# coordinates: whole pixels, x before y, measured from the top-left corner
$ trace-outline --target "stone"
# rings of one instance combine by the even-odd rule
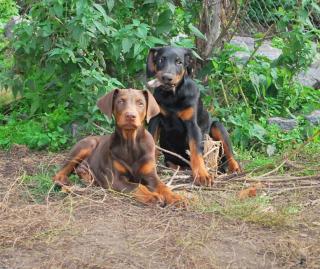
[[[312,63],[309,68],[305,71],[300,72],[295,78],[304,86],[311,87],[316,89],[320,89],[320,54],[318,53],[314,58]],[[247,62],[255,46],[255,40],[251,37],[235,36],[230,40],[230,44],[232,44],[241,47],[245,50],[243,51],[236,52],[234,56],[238,59],[241,64],[243,64]],[[256,55],[264,56],[273,61],[278,59],[282,52],[282,50],[277,48],[272,47],[271,41],[267,40],[262,43],[262,45],[257,49]],[[316,44],[314,42],[313,46],[316,48]]]
[[[314,111],[310,114],[304,117],[309,121],[309,122],[315,125],[320,125],[320,110],[316,110]]]
[[[320,61],[318,67],[311,67],[309,68],[305,71],[300,72],[297,76],[297,80],[304,86],[311,87],[316,89],[320,89]]]
[[[293,119],[289,119],[280,117],[272,117],[268,119],[268,123],[271,124],[275,124],[279,126],[280,128],[281,129],[285,131],[289,131],[293,129],[297,126],[297,120]]]
[[[255,42],[254,38],[248,37],[234,36],[229,43],[243,48],[247,50],[247,51],[236,52],[235,56],[240,59],[241,62],[246,62],[249,58],[255,46]],[[272,61],[278,59],[282,52],[282,50],[277,48],[272,47],[271,42],[269,41],[264,41],[257,51],[256,55],[264,56],[266,57]]]
[[[23,19],[19,16],[13,16],[7,23],[4,27],[4,36],[9,39],[11,39],[13,36],[13,29],[15,25],[19,24],[22,20]]]
[[[279,57],[282,53],[282,50],[277,48],[272,47],[271,42],[269,41],[264,41],[257,51],[257,55],[265,56],[266,57],[272,61],[273,61],[279,58]]]

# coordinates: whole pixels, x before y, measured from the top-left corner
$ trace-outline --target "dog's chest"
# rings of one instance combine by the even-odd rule
[[[158,91],[159,92],[155,92],[155,98],[158,104],[168,112],[176,112],[177,109],[183,102],[184,97],[170,92]]]

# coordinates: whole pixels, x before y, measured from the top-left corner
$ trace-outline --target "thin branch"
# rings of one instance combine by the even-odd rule
[[[178,154],[168,150],[161,148],[160,146],[156,145],[156,149],[160,150],[161,151],[169,154],[178,158],[183,161],[190,166],[191,166],[191,163],[187,160]]]
[[[227,97],[226,91],[223,83],[222,80],[219,80],[223,93],[223,94],[227,107],[230,108],[230,107]]]

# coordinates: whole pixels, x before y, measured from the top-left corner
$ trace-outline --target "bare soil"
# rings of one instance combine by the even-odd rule
[[[84,193],[74,193],[70,194],[60,193],[51,188],[40,201],[35,199],[32,193],[32,184],[23,179],[44,175],[50,176],[63,159],[64,154],[49,154],[45,152],[32,152],[22,147],[16,147],[10,152],[0,151],[0,269],[28,268],[181,268],[320,268],[320,211],[319,188],[300,189],[275,196],[275,202],[285,204],[293,201],[302,209],[284,225],[270,226],[232,218],[195,206],[185,209],[152,207],[139,204],[130,198],[95,187],[91,187]],[[203,197],[207,200],[220,202],[227,195],[234,195],[233,191],[217,190],[213,191],[195,190],[191,194],[195,197]]]

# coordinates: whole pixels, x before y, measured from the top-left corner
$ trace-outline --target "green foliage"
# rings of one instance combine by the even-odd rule
[[[320,9],[315,9],[316,5],[314,1],[310,0],[308,1],[303,1],[301,5],[297,4],[291,9],[287,10],[284,6],[278,9],[277,14],[280,18],[277,22],[277,28],[282,34],[279,36],[283,39],[279,47],[282,49],[282,54],[277,61],[276,64],[290,69],[292,74],[293,75],[306,68],[311,64],[317,48],[312,43],[313,40],[320,38],[320,30],[310,22],[310,15],[313,10],[320,16]]]
[[[300,85],[295,79],[295,75],[309,66],[314,57],[316,48],[311,41],[319,37],[319,32],[310,22],[308,18],[308,9],[312,0],[307,2],[289,11],[285,10],[283,5],[277,9],[278,18],[277,27],[280,33],[273,41],[274,46],[282,49],[282,53],[278,59],[273,61],[258,55],[251,55],[246,63],[242,62],[236,57],[236,53],[246,50],[235,46],[227,45],[212,58],[211,67],[211,73],[209,77],[209,84],[210,92],[205,99],[208,105],[213,105],[215,109],[214,113],[225,121],[232,129],[232,137],[235,144],[242,148],[250,148],[271,154],[275,151],[300,143],[307,137],[313,134],[318,128],[306,122],[303,116],[320,107],[320,92]],[[278,127],[269,125],[266,119],[273,116],[281,116],[297,119],[298,127],[289,132],[283,132]],[[258,40],[257,46],[261,45]]]
[[[47,146],[54,149],[65,144],[66,138],[62,129],[58,126],[54,129],[49,126],[52,114],[58,109],[67,111],[72,114],[68,120],[69,127],[74,120],[88,133],[92,131],[92,122],[98,123],[105,122],[104,118],[97,110],[95,103],[100,96],[114,88],[123,87],[136,87],[141,88],[142,84],[140,77],[144,69],[145,59],[149,48],[160,45],[175,44],[192,47],[193,43],[192,39],[184,38],[172,38],[177,35],[188,33],[200,35],[199,31],[192,25],[192,15],[184,16],[183,6],[176,8],[173,2],[158,0],[141,1],[121,0],[116,3],[112,1],[106,1],[102,3],[91,0],[72,1],[50,0],[32,2],[23,21],[15,27],[15,37],[11,42],[13,57],[13,69],[0,72],[0,87],[12,90],[15,95],[19,94],[23,97],[13,105],[12,109],[26,115],[25,119],[10,117],[6,131],[8,135],[14,126],[22,127],[21,137],[35,127],[36,133],[32,139],[23,139],[18,141],[10,136],[2,142],[3,147],[18,142],[28,144],[32,148]],[[193,7],[192,2],[184,5]]]
[[[9,81],[9,80],[8,76],[6,76],[8,72],[12,66],[12,58],[10,53],[6,51],[9,42],[3,38],[2,37],[4,34],[4,27],[8,21],[11,17],[18,14],[18,9],[16,4],[15,1],[9,0],[0,0],[0,37],[1,35],[0,42],[0,106],[1,104],[1,86],[5,80]]]
[[[303,117],[298,117],[293,115],[304,115],[316,109],[320,109],[320,92],[303,86],[296,82],[293,78],[294,69],[292,70],[277,63],[273,63],[269,59],[259,56],[254,57],[244,65],[235,58],[235,53],[243,49],[232,46],[226,46],[223,50],[211,60],[211,69],[212,73],[209,77],[209,87],[211,92],[204,97],[204,99],[208,106],[213,105],[215,115],[227,123],[232,130],[232,138],[234,143],[241,148],[253,147],[257,150],[261,150],[266,151],[268,145],[274,145],[278,150],[291,145],[301,143],[305,137],[312,134],[316,129],[316,127],[306,123]],[[298,127],[289,132],[283,132],[278,127],[269,125],[266,119],[273,116],[295,117],[298,121]],[[230,61],[231,58],[235,59]]]
[[[202,6],[201,1],[182,1],[178,4],[174,1],[152,0],[121,0],[117,1],[71,0],[45,0],[43,1],[27,1],[28,7],[22,22],[15,27],[14,39],[0,43],[0,89],[4,105],[0,109],[0,146],[6,148],[14,143],[25,144],[32,148],[47,148],[54,150],[69,146],[73,138],[71,134],[71,125],[75,124],[80,127],[77,135],[100,132],[95,125],[102,125],[109,130],[113,128],[113,122],[105,119],[95,105],[98,97],[117,87],[131,87],[142,88],[146,55],[150,47],[168,44],[195,48],[195,38],[206,38],[196,27],[199,23],[199,12]],[[319,107],[320,98],[319,92],[303,87],[293,80],[296,73],[306,68],[313,58],[315,49],[310,42],[319,37],[319,32],[310,21],[310,16],[317,16],[318,12],[314,1],[308,0],[298,4],[293,1],[272,1],[266,0],[262,3],[267,7],[262,9],[259,1],[250,1],[248,15],[253,21],[268,25],[274,23],[279,33],[273,41],[283,52],[280,58],[273,62],[263,57],[254,56],[246,63],[241,63],[236,59],[230,60],[240,48],[227,45],[212,58],[209,68],[209,87],[203,89],[205,103],[211,112],[214,106],[213,114],[223,120],[232,131],[232,138],[238,147],[267,151],[274,147],[278,150],[292,144],[302,142],[304,138],[314,132],[315,127],[306,125],[304,118],[297,115],[304,115]],[[299,125],[294,131],[283,133],[273,126],[269,126],[266,119],[271,116],[284,116],[297,117]],[[14,1],[1,1],[0,18],[3,22],[18,11]],[[7,98],[10,94],[3,95],[2,87],[12,91],[17,98],[8,106]]]
[[[2,24],[6,23],[13,15],[17,15],[18,11],[18,9],[15,1],[11,0],[0,0],[0,28],[2,28]]]
[[[51,113],[46,113],[40,117],[32,118],[27,121],[21,120],[21,117],[26,117],[20,112],[13,113],[9,116],[0,115],[0,121],[6,123],[0,126],[0,146],[3,148],[7,148],[14,144],[24,144],[33,149],[40,149],[48,147],[51,150],[57,150],[62,147],[67,145],[71,138],[67,133],[68,128],[67,123],[70,123],[71,117],[69,111],[65,111],[63,107],[61,105]]]

